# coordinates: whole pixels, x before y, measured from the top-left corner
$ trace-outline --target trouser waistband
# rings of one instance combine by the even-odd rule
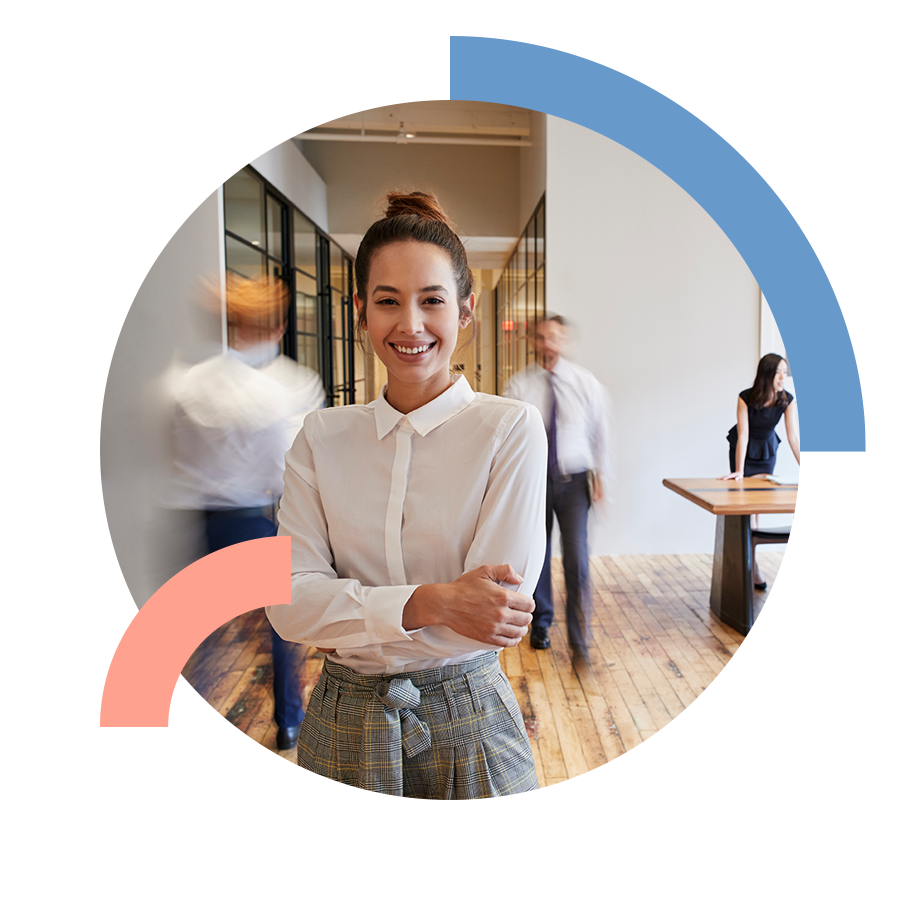
[[[470,660],[455,664],[410,672],[401,672],[390,674],[361,674],[339,663],[326,659],[324,663],[324,673],[343,682],[347,685],[357,687],[361,690],[373,691],[381,684],[395,680],[407,680],[420,691],[428,692],[430,688],[436,688],[446,682],[482,671],[489,671],[499,664],[498,652],[488,652]]]
[[[270,504],[265,506],[249,508],[234,508],[212,509],[205,510],[205,514],[209,517],[235,518],[254,517],[262,516],[274,520],[275,504]]]

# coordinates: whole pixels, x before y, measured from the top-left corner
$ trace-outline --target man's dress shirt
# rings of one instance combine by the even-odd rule
[[[508,381],[504,392],[506,396],[531,403],[537,407],[548,428],[551,404],[550,381],[552,376],[557,400],[557,454],[560,474],[569,475],[597,469],[605,488],[610,474],[608,430],[608,396],[606,390],[590,371],[560,357],[551,374],[538,364],[529,364]]]
[[[292,538],[292,604],[266,608],[270,621],[282,638],[336,650],[330,658],[362,674],[391,674],[459,663],[498,647],[461,636],[447,626],[432,626],[406,632],[401,623],[405,604],[419,585],[450,582],[478,566],[508,564],[525,579],[521,586],[503,585],[531,597],[542,566],[545,548],[544,520],[547,442],[537,410],[518,401],[474,392],[462,376],[432,402],[405,415],[390,406],[383,394],[369,405],[332,408],[310,414],[286,459],[284,499],[279,513],[280,533]]]
[[[228,350],[188,369],[175,383],[174,464],[172,506],[194,509],[258,508],[276,503],[283,490],[284,458],[308,413],[323,406],[325,394],[318,374],[277,353],[277,345],[267,357]]]

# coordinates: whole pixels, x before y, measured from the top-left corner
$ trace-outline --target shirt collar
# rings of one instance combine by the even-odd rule
[[[564,382],[568,381],[572,373],[572,366],[564,357],[560,356],[557,361],[552,371],[545,373],[549,376],[553,376],[557,382]]]
[[[242,352],[230,347],[227,350],[227,354],[233,358],[253,368],[259,368],[273,361],[280,355],[280,346],[278,342],[265,342],[249,347]]]
[[[447,421],[467,406],[476,396],[464,376],[460,375],[450,387],[432,401],[406,415],[393,408],[385,398],[385,387],[373,403],[377,436],[379,440],[392,431],[399,421],[406,417],[414,430],[421,436],[425,436],[432,430]]]

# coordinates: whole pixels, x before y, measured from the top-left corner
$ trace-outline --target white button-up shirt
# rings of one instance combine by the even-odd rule
[[[336,649],[331,658],[362,674],[390,674],[458,663],[498,647],[461,636],[447,626],[433,626],[407,632],[402,626],[403,607],[418,585],[449,582],[483,564],[508,564],[525,579],[521,586],[503,585],[531,597],[541,570],[545,548],[546,434],[536,409],[517,401],[473,392],[462,376],[445,392],[426,405],[405,415],[390,406],[383,395],[368,405],[333,408],[311,413],[286,458],[285,491],[279,515],[279,534],[292,537],[292,603],[266,608],[271,624],[284,639]]]
[[[531,403],[539,409],[546,428],[549,424],[551,403],[550,378],[554,378],[554,387],[557,399],[557,456],[560,472],[569,475],[597,469],[605,486],[610,473],[609,450],[608,395],[606,390],[591,372],[561,357],[555,363],[552,374],[537,364],[530,364],[516,374],[507,382],[504,392],[506,396]]]
[[[285,454],[298,434],[306,414],[324,405],[325,395],[321,380],[315,372],[279,354],[276,344],[266,356],[243,353],[230,349],[184,371],[174,385],[174,469],[169,493],[171,505],[182,508],[201,509],[253,508],[275,504],[282,493]]]

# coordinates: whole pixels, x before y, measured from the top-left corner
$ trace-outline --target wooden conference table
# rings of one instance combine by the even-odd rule
[[[740,482],[719,480],[715,478],[691,478],[663,479],[663,485],[717,516],[713,572],[710,596],[710,608],[719,619],[743,635],[748,633],[753,623],[753,594],[750,515],[794,513],[797,491],[797,484],[778,485],[761,476],[753,476]]]

